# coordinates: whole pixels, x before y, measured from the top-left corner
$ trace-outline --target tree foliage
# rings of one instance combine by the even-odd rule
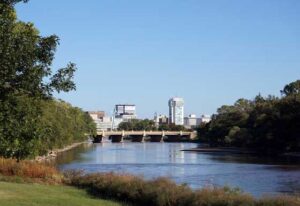
[[[300,94],[300,80],[298,80],[296,81],[291,83],[285,86],[283,90],[281,90],[281,92],[282,94],[287,96],[291,95],[295,95]]]
[[[51,135],[45,133],[42,124],[44,118],[50,118],[50,116],[45,116],[45,107],[52,108],[53,104],[52,95],[55,91],[59,92],[63,91],[67,92],[75,89],[75,85],[73,78],[76,67],[75,63],[70,63],[64,68],[60,69],[53,75],[52,63],[57,46],[59,42],[59,38],[55,35],[45,37],[40,36],[39,32],[32,23],[23,22],[18,20],[14,7],[17,2],[28,2],[25,0],[2,0],[0,3],[0,102],[0,156],[13,157],[20,159],[35,155],[40,152],[39,146],[44,142],[48,141]],[[74,111],[70,108],[65,114],[69,115]],[[50,121],[46,119],[46,122],[54,124],[56,120]],[[65,122],[61,122],[61,127],[69,124]],[[55,138],[63,138],[66,136],[57,136]],[[64,144],[68,140],[61,140]],[[53,143],[55,146],[60,144]],[[78,133],[82,135],[82,131]],[[59,125],[55,125],[54,128]]]
[[[94,122],[88,114],[78,107],[74,107],[68,103],[61,100],[48,100],[42,102],[43,114],[40,120],[40,125],[42,136],[39,143],[39,153],[42,154],[46,152],[55,148],[61,148],[74,142],[80,142],[86,140],[86,134],[95,135],[96,127]]]
[[[17,20],[14,8],[10,4],[4,3],[0,3],[0,40],[1,44],[0,51],[1,68],[0,73],[0,94],[2,98],[11,95],[25,94],[31,97],[50,97],[54,91],[69,91],[75,89],[75,85],[72,80],[76,67],[73,63],[68,64],[66,68],[59,69],[57,73],[53,75],[51,66],[57,46],[59,42],[59,38],[55,35],[44,37],[40,36],[38,31],[32,23],[28,23]],[[46,79],[50,79],[52,81],[46,81]],[[11,2],[18,2],[16,1],[8,1]]]
[[[158,128],[159,131],[183,131],[188,130],[182,125],[176,125],[173,123],[170,124],[166,123],[164,124],[160,124]]]
[[[119,125],[118,129],[121,130],[129,131],[133,130],[135,131],[139,131],[146,130],[144,131],[156,130],[155,124],[154,121],[148,119],[140,120],[136,119],[132,119],[132,120],[125,122],[121,122]]]
[[[254,100],[239,99],[234,105],[228,106],[222,106],[213,117],[211,122],[198,128],[198,132],[201,140],[208,142],[214,146],[232,146],[252,148],[264,153],[270,153],[274,154],[286,152],[300,151],[300,105],[299,80],[298,80],[285,86],[282,93],[285,95],[279,98],[273,96],[263,97],[260,95],[256,96]]]
[[[132,131],[144,131],[142,130],[149,131],[153,131],[157,130],[162,131],[184,131],[186,130],[184,126],[180,125],[170,124],[162,124],[157,128],[154,121],[153,120],[145,119],[144,120],[132,119],[132,120],[125,122],[120,123],[118,128],[119,130]]]

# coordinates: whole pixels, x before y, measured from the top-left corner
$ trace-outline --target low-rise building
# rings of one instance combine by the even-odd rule
[[[190,129],[192,129],[198,126],[203,123],[209,123],[211,120],[211,116],[209,115],[201,115],[200,119],[199,117],[198,119],[195,114],[193,114],[189,115],[190,116],[184,118],[184,124],[185,128]]]
[[[201,122],[199,123],[209,123],[211,120],[211,116],[209,115],[202,115],[201,118]]]
[[[169,122],[169,120],[167,116],[165,115],[161,115],[161,114],[159,115],[155,114],[154,119],[155,125],[157,128],[161,125],[164,124],[168,124]]]
[[[112,129],[112,118],[108,116],[106,116],[104,111],[88,111],[89,114],[96,124],[97,131],[108,131]]]
[[[119,118],[124,120],[135,119],[137,118],[136,111],[136,106],[133,104],[117,104],[116,106],[115,104],[115,109],[114,116],[115,118]]]
[[[88,112],[89,114],[96,124],[97,130],[100,131],[108,131],[112,130],[117,129],[120,123],[126,121],[137,118],[136,111],[136,106],[132,104],[117,104],[119,105],[115,105],[115,108],[114,113],[112,117],[108,116],[105,115],[105,112],[101,111],[92,111]]]
[[[89,111],[88,113],[93,120],[95,121],[100,119],[104,117],[105,116],[105,112],[103,111]]]
[[[199,124],[200,126],[201,120],[201,118],[197,118],[195,114],[193,114],[189,115],[190,116],[184,118],[184,124],[185,128],[190,129],[197,127]]]

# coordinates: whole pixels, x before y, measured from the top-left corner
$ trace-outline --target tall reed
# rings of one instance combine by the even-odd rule
[[[56,168],[50,165],[45,164],[27,160],[22,161],[18,161],[14,159],[10,159],[0,158],[0,174],[3,176],[15,176],[23,178],[27,178],[39,180],[50,183],[57,183],[61,182],[62,178],[62,176]]]
[[[194,190],[185,185],[178,185],[169,179],[167,178],[159,178],[152,180],[146,180],[141,177],[138,177],[126,174],[105,173],[85,174],[78,172],[70,171],[65,174],[65,180],[67,184],[86,189],[91,194],[97,197],[120,200],[120,201],[129,203],[135,205],[160,206],[300,206],[300,199],[296,197],[289,197],[285,196],[271,197],[256,199],[249,195],[236,190],[225,188],[209,188]]]

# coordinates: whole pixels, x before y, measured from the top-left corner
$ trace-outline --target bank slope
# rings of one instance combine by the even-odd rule
[[[3,206],[70,206],[80,206],[84,205],[93,206],[121,206],[121,204],[110,201],[98,199],[91,198],[85,191],[70,187],[66,186],[54,186],[34,184],[22,184],[14,183],[0,182],[0,205]]]

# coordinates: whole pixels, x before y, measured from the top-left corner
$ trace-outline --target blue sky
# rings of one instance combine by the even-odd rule
[[[55,94],[57,98],[63,99],[86,110],[105,110],[108,114],[112,112],[114,105],[118,103],[136,103],[139,117],[145,117],[152,118],[154,112],[168,114],[167,100],[173,96],[179,96],[184,98],[186,115],[193,113],[198,115],[215,113],[217,108],[224,104],[231,104],[240,97],[253,99],[259,92],[263,95],[273,94],[278,96],[280,90],[286,84],[300,78],[300,0],[294,0],[153,0],[149,1],[133,0],[89,0],[85,1],[55,0],[48,1],[31,0],[26,4],[17,4],[18,15],[21,20],[34,22],[42,35],[56,34],[61,38],[53,67],[55,69],[62,67],[70,61],[75,62],[79,69],[76,74],[77,91],[64,94]]]

